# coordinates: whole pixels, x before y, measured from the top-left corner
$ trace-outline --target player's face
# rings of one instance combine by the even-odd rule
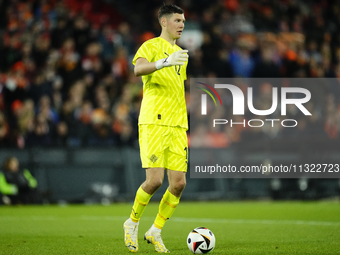
[[[185,21],[184,14],[182,14],[174,13],[171,17],[167,19],[166,28],[167,31],[170,37],[171,37],[174,39],[178,39],[180,38],[184,28],[184,23]]]

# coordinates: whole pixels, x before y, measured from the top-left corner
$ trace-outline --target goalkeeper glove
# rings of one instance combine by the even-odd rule
[[[155,65],[158,70],[164,67],[167,67],[177,65],[184,65],[185,63],[188,59],[188,53],[187,55],[188,50],[181,50],[173,53],[167,58],[158,60]]]

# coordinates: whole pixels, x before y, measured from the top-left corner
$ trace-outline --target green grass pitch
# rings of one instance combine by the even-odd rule
[[[181,202],[173,216],[165,226],[162,235],[165,244],[172,254],[190,254],[186,244],[186,237],[193,228],[203,226],[212,230],[216,237],[216,248],[211,254],[340,254],[340,202],[265,202]],[[129,214],[131,209],[131,204],[114,204],[110,206],[98,206],[72,205],[64,207],[56,206],[36,206],[0,207],[0,254],[11,255],[72,254],[76,255],[87,254],[130,254],[124,245],[122,224]],[[152,223],[158,209],[158,203],[150,203],[143,216],[139,228],[139,254],[157,254],[151,245],[143,241],[143,235]]]

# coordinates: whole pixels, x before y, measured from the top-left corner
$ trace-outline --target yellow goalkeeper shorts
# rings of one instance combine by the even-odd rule
[[[164,126],[160,125],[146,124],[141,124],[139,127],[139,140],[141,160],[143,168],[163,168],[171,170],[185,172],[187,171],[188,157],[188,145],[186,129],[179,127]]]

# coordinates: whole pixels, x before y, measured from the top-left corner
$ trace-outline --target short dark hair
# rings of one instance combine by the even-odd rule
[[[159,22],[163,16],[170,15],[175,13],[182,14],[184,13],[183,9],[175,5],[171,4],[165,4],[159,9],[158,16]]]

